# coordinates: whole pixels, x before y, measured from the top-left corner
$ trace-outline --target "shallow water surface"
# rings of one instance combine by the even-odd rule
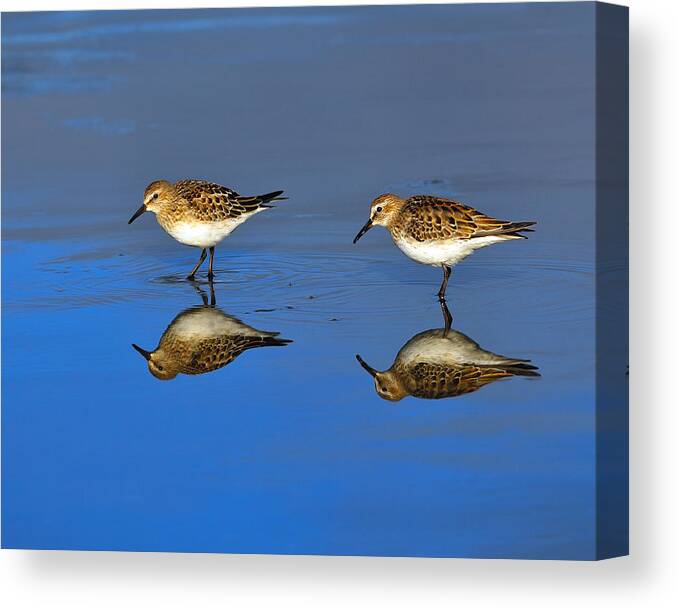
[[[6,547],[284,553],[587,558],[594,556],[594,174],[592,4],[130,12],[4,14],[3,28],[3,543]],[[371,197],[387,191],[454,196],[496,217],[539,222],[529,239],[481,250],[454,270],[447,293],[454,329],[490,352],[531,361],[542,377],[509,376],[454,398],[383,400],[354,355],[385,371],[410,337],[444,325],[435,296],[442,274],[406,259],[378,227],[353,246],[351,240],[367,218]],[[150,180],[204,177],[248,194],[284,189],[290,198],[247,222],[217,249],[215,284],[210,288],[202,271],[194,284],[183,279],[200,254],[169,239],[149,213],[127,226]],[[234,337],[248,336],[246,329],[278,333],[285,345],[250,345],[233,356]],[[205,325],[221,329],[219,342],[204,346],[190,337]],[[158,350],[164,336],[162,377],[149,369],[148,353]]]

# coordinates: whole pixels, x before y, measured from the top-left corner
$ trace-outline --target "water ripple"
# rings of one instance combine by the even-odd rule
[[[236,252],[224,250],[217,258],[215,285],[220,301],[243,315],[254,312],[313,322],[339,322],[346,318],[374,315],[400,317],[430,302],[438,286],[438,274],[390,251],[268,252],[257,250]],[[195,291],[184,275],[195,261],[184,252],[170,257],[126,255],[109,250],[100,252],[91,250],[54,258],[37,266],[41,279],[39,295],[24,296],[19,288],[8,291],[5,306],[14,309],[72,309],[137,302],[147,307],[163,307],[170,300]],[[592,317],[594,304],[572,303],[567,293],[574,288],[593,287],[593,261],[559,258],[501,257],[497,252],[483,257],[471,257],[455,269],[448,295],[464,307],[488,308],[505,306],[517,299],[527,299],[536,315],[560,323]],[[195,284],[204,290],[208,289],[205,264]],[[605,269],[616,269],[613,263]]]

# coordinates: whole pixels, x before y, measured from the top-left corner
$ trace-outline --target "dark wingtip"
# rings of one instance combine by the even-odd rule
[[[508,227],[514,231],[534,231],[528,227],[536,225],[536,221],[528,221],[524,222],[515,222],[510,224]]]
[[[261,200],[262,203],[266,203],[274,200],[278,201],[287,199],[287,197],[279,197],[285,192],[282,190],[275,191],[261,195],[260,194],[257,198]]]
[[[293,343],[293,340],[289,339],[285,339],[276,337],[266,337],[263,342],[264,346],[278,346],[282,347]]]
[[[521,363],[506,368],[507,372],[511,373],[512,375],[526,377],[541,377],[538,367],[527,363]]]
[[[504,234],[524,239],[528,239],[528,236],[522,234],[525,233],[534,232],[534,229],[528,228],[537,224],[537,221],[527,221],[525,222],[518,222],[512,223],[506,228],[508,229]]]

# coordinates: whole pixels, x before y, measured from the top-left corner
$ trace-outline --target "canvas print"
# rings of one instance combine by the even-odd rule
[[[628,14],[624,7],[591,2],[411,6],[6,13],[2,15],[2,544],[4,548],[587,560],[625,555],[628,547],[627,251],[628,213]]]

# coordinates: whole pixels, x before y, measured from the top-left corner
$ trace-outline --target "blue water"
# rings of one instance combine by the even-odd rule
[[[592,559],[595,554],[594,321],[594,131],[593,6],[584,4],[543,4],[6,14],[2,18],[2,248],[3,547],[27,548]],[[441,273],[404,258],[381,228],[371,231],[355,247],[350,241],[366,219],[371,198],[386,191],[454,196],[496,217],[539,221],[530,239],[485,249],[455,268],[447,295],[456,328],[490,351],[533,360],[542,378],[510,378],[455,399],[382,401],[354,354],[385,370],[410,336],[443,324],[435,297]],[[130,344],[152,351],[176,314],[203,303],[197,288],[183,279],[199,253],[170,240],[149,214],[127,226],[148,182],[204,177],[249,194],[285,189],[289,199],[244,225],[217,249],[215,294],[218,309],[258,329],[277,332],[294,342],[281,348],[251,349],[217,371],[160,382]],[[203,270],[198,288],[209,293]]]

